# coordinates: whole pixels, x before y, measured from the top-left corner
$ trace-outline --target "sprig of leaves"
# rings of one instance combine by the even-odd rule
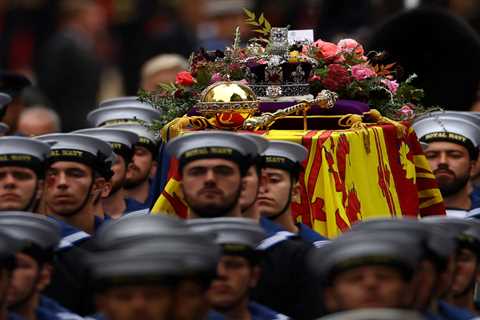
[[[263,12],[257,19],[255,13],[250,11],[249,10],[244,8],[244,12],[246,16],[245,20],[246,24],[247,24],[256,28],[252,31],[257,33],[266,38],[268,38],[270,34],[271,29],[271,25],[267,19],[265,18]]]

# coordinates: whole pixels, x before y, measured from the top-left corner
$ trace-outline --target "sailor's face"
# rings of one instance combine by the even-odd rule
[[[68,216],[74,214],[85,206],[90,196],[93,184],[93,173],[91,168],[84,164],[70,161],[56,161],[47,170],[46,174],[45,191],[45,200],[47,212],[64,216]]]
[[[105,314],[107,320],[135,320],[139,319],[146,320],[166,320],[171,319],[171,315],[173,311],[174,301],[173,293],[171,288],[159,286],[135,285],[130,286],[124,286],[111,288],[97,297],[97,310]]]
[[[255,166],[251,166],[248,170],[246,175],[243,179],[244,183],[244,188],[241,193],[240,199],[239,199],[241,210],[245,210],[252,206],[256,200],[259,189],[260,183],[260,177],[259,177]]]
[[[13,166],[7,166],[3,167],[0,167],[0,210],[4,211],[7,210],[29,210],[29,208],[39,196],[42,188],[39,185],[39,181],[35,172],[28,168]]]
[[[454,276],[450,290],[450,294],[454,296],[462,295],[469,290],[474,288],[477,276],[477,256],[470,250],[463,248],[457,252],[455,270]]]
[[[467,149],[463,146],[450,142],[439,141],[429,143],[425,150],[425,154],[430,164],[432,171],[434,174],[444,197],[452,195],[456,193],[464,187],[468,181],[475,162],[471,160]]]
[[[408,293],[411,288],[410,283],[405,280],[397,269],[386,266],[362,266],[341,273],[336,276],[332,286],[326,289],[325,293],[325,297],[327,308],[331,311],[351,310],[365,308],[401,308],[406,306]]]
[[[7,303],[9,306],[18,304],[22,302],[26,303],[30,302],[29,298],[33,298],[33,294],[41,292],[48,284],[50,280],[50,271],[48,266],[44,265],[40,268],[39,263],[30,256],[23,253],[17,253],[16,258],[17,263],[13,273],[11,284],[7,296]]]
[[[127,170],[127,166],[123,157],[119,155],[117,155],[117,156],[114,163],[111,168],[113,172],[113,175],[111,179],[112,189],[110,193],[110,194],[114,194],[114,193],[122,188],[126,177]]]
[[[153,173],[152,170],[154,166],[154,161],[152,153],[144,147],[140,146],[135,146],[134,150],[134,154],[128,168],[126,176],[125,185],[127,189],[135,187],[148,180],[148,178],[152,176]]]
[[[186,201],[190,209],[199,216],[206,217],[224,216],[237,206],[242,188],[242,179],[239,167],[236,163],[225,159],[202,159],[191,161],[185,165],[182,171],[182,190]]]
[[[219,262],[217,269],[217,277],[212,283],[207,293],[207,297],[211,305],[216,309],[223,310],[227,310],[236,306],[245,299],[248,299],[250,289],[254,287],[258,281],[259,275],[258,267],[253,267],[246,258],[240,256],[228,255],[223,255]]]
[[[263,179],[257,199],[257,205],[261,214],[267,217],[276,215],[288,208],[289,203],[293,195],[294,189],[292,186],[292,180],[289,172],[280,169],[272,168],[266,168],[262,170],[262,177]]]

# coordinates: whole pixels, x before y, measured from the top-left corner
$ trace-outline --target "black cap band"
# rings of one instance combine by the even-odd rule
[[[471,160],[475,160],[478,158],[479,152],[478,148],[474,146],[473,142],[465,136],[456,133],[450,132],[441,131],[437,132],[430,133],[422,137],[420,140],[427,143],[439,141],[444,141],[453,143],[458,144],[464,146],[468,150]]]
[[[0,156],[0,166],[12,166],[25,167],[30,169],[34,171],[38,178],[43,178],[44,174],[44,163],[37,158],[30,155],[20,154],[4,154]]]
[[[139,139],[137,143],[134,145],[137,146],[144,147],[145,148],[151,152],[154,158],[157,156],[158,150],[158,144],[145,137],[139,137]]]
[[[294,162],[287,158],[279,156],[264,156],[262,157],[263,161],[263,167],[270,168],[274,168],[284,170],[289,172],[295,176],[296,178],[300,172],[302,168],[300,164],[298,162]]]
[[[242,176],[245,175],[248,169],[252,163],[250,157],[243,155],[235,149],[226,147],[204,147],[200,148],[197,148],[184,152],[181,157],[179,163],[179,169],[182,170],[185,165],[189,162],[196,160],[203,159],[208,159],[219,158],[229,160],[234,162],[239,165]]]
[[[124,159],[126,163],[127,163],[131,162],[133,154],[133,150],[128,146],[122,143],[110,142],[111,145],[114,152],[118,155],[122,156]]]
[[[96,156],[82,150],[66,149],[56,149],[50,151],[47,158],[47,166],[49,166],[53,163],[59,161],[69,161],[82,163],[90,167],[94,170],[98,172],[101,176],[107,179],[111,178],[113,174],[111,167],[112,163],[106,160],[106,156],[100,154]]]

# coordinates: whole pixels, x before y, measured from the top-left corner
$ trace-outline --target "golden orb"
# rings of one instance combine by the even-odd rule
[[[221,81],[213,84],[203,90],[201,97],[195,108],[201,114],[206,117],[215,117],[216,128],[234,129],[242,126],[244,121],[258,111],[259,102],[255,94],[252,89],[243,83],[232,81]]]

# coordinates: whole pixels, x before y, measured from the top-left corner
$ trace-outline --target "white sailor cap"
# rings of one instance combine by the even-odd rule
[[[133,154],[134,145],[140,140],[137,134],[130,130],[121,129],[117,128],[111,128],[101,127],[99,128],[93,128],[78,130],[72,133],[76,133],[94,137],[101,139],[101,140],[109,142],[112,147],[114,152],[118,155],[121,155],[127,162],[130,161]]]
[[[104,128],[110,128],[115,129],[126,130],[134,133],[138,136],[138,140],[134,146],[140,146],[144,147],[150,151],[155,157],[158,151],[159,139],[153,132],[143,125],[139,124],[135,124],[125,124],[109,125]]]
[[[40,214],[36,214],[31,212],[17,211],[3,211],[0,215],[0,231],[19,241],[23,242],[27,248],[30,242],[45,251],[52,251],[56,248],[60,241],[60,227],[56,222]]]
[[[214,130],[212,131],[203,131],[195,132],[174,138],[167,143],[166,150],[168,154],[174,156],[180,160],[180,169],[188,162],[199,159],[212,158],[224,158],[236,162],[242,170],[247,170],[251,164],[252,155],[257,153],[258,147],[254,140],[238,133]]]
[[[35,171],[38,175],[43,176],[44,172],[44,163],[50,149],[49,145],[41,141],[30,138],[14,136],[6,136],[4,137],[0,137],[0,165],[16,166],[27,167]]]
[[[425,319],[421,314],[415,311],[409,310],[399,309],[377,308],[373,309],[367,308],[369,309],[361,309],[339,312],[327,315],[316,320],[404,320],[406,319],[411,320],[420,320]]]
[[[285,141],[270,141],[267,149],[263,152],[262,156],[264,160],[264,167],[270,167],[277,168],[289,171],[293,170],[298,173],[301,169],[301,162],[305,160],[308,154],[308,150],[303,146],[299,144],[291,142]]]
[[[191,219],[186,222],[194,231],[203,232],[211,232],[217,234],[216,243],[230,250],[227,251],[241,251],[246,249],[244,248],[255,249],[266,236],[266,234],[256,221],[246,218],[224,217],[214,218]]]
[[[51,146],[50,151],[47,157],[47,162],[50,164],[57,161],[71,161],[84,163],[96,170],[103,176],[108,179],[112,176],[111,166],[115,157],[112,148],[109,143],[98,138],[86,135],[69,133],[67,134],[60,134],[56,135],[54,140],[49,140],[53,143]]]
[[[413,275],[413,271],[416,267],[423,253],[423,249],[419,245],[419,239],[411,239],[410,235],[399,232],[380,233],[352,232],[334,240],[323,246],[312,251],[308,261],[311,270],[318,276],[328,282],[331,283],[339,273],[361,266],[376,265],[387,265],[398,268],[408,277]]]
[[[88,113],[87,118],[88,122],[94,127],[117,124],[123,124],[134,123],[139,124],[148,123],[160,118],[161,112],[153,108],[152,106],[138,102],[134,103],[120,102],[114,103],[115,101],[98,108]]]
[[[441,113],[432,113],[431,115],[421,117],[413,122],[412,127],[415,131],[420,141],[428,143],[436,141],[447,141],[465,146],[474,160],[478,155],[478,148],[480,141],[480,126],[478,125],[478,121],[475,121],[472,115],[463,114],[448,112],[443,112]]]
[[[10,127],[6,124],[2,122],[0,122],[0,136],[3,136],[9,131]]]

